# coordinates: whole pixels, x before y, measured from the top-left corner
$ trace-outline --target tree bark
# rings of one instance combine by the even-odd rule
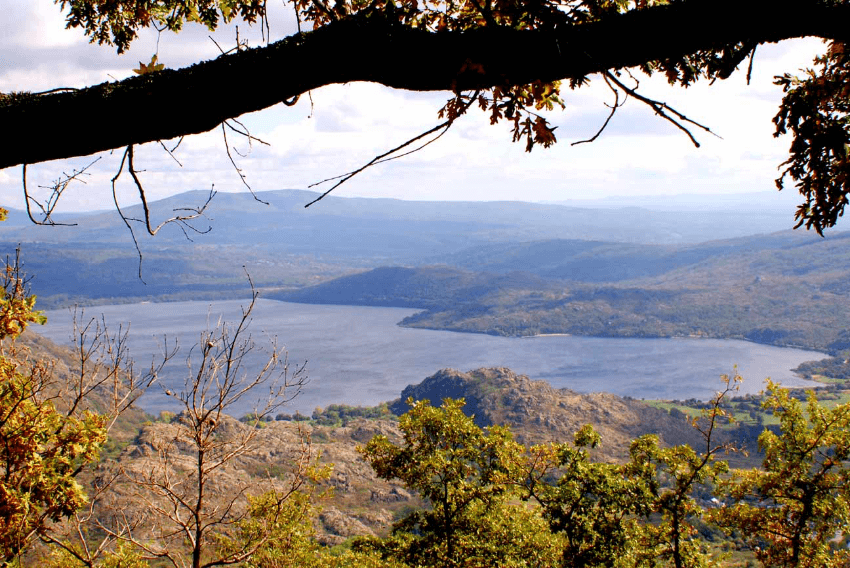
[[[409,28],[375,17],[353,16],[308,33],[292,36],[274,44],[229,55],[178,70],[167,70],[72,92],[0,98],[0,168],[91,154],[111,149],[209,131],[228,118],[263,109],[325,85],[358,81],[376,82],[392,88],[420,91],[446,91],[582,77],[609,69],[631,67],[653,60],[667,59],[745,41],[764,43],[805,36],[839,39],[847,38],[850,4],[836,5],[825,0],[689,0],[631,12],[591,24],[525,32],[492,26],[463,32],[431,32]],[[459,73],[462,67],[473,70]]]

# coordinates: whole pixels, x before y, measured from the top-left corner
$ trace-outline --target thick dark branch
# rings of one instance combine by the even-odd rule
[[[586,26],[559,26],[552,30],[522,31],[488,27],[461,33],[415,30],[373,17],[353,16],[308,33],[295,35],[267,47],[241,51],[180,70],[166,70],[72,92],[0,98],[0,168],[90,154],[111,149],[209,131],[228,119],[275,105],[321,86],[356,81],[376,82],[394,88],[422,91],[463,90],[544,80],[579,78],[595,73],[722,47],[743,40],[755,44],[805,36],[840,38],[847,36],[846,22],[850,21],[850,4],[832,5],[820,0],[689,0],[632,12]],[[357,46],[357,53],[350,56],[352,46]],[[462,68],[475,70],[459,73]]]

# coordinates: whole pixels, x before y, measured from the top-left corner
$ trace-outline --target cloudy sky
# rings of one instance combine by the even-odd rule
[[[752,84],[747,87],[743,73],[711,87],[704,83],[686,90],[668,88],[663,80],[642,79],[642,92],[711,127],[722,139],[694,131],[703,147],[696,149],[683,134],[636,101],[630,101],[615,116],[605,133],[595,143],[571,146],[571,142],[592,136],[604,121],[611,96],[598,80],[589,87],[565,93],[566,110],[550,113],[559,141],[552,149],[539,148],[527,155],[522,144],[511,144],[508,125],[490,126],[485,113],[475,112],[458,122],[446,136],[417,154],[369,170],[338,189],[336,195],[431,200],[512,200],[543,201],[600,199],[622,196],[697,194],[707,195],[764,192],[765,199],[775,199],[773,182],[790,140],[773,138],[771,121],[782,94],[772,83],[773,75],[806,67],[822,44],[811,39],[758,48]],[[319,89],[293,107],[277,107],[243,117],[252,134],[270,143],[269,147],[255,145],[247,158],[236,157],[252,188],[259,191],[286,188],[306,189],[314,182],[349,171],[437,123],[436,114],[448,95],[395,91],[373,84],[346,84]],[[129,77],[132,69],[158,51],[159,61],[172,69],[217,56],[218,49],[204,28],[190,27],[179,34],[147,32],[126,55],[118,56],[112,48],[90,45],[78,30],[64,30],[64,17],[52,0],[0,0],[0,92],[84,86]],[[157,198],[192,189],[245,190],[225,154],[220,132],[185,139],[176,155],[182,168],[157,145],[150,144],[137,151],[136,162],[150,196]],[[109,181],[118,167],[118,156],[105,155],[93,168],[85,183],[70,189],[61,210],[104,208],[110,199]],[[29,187],[45,185],[62,174],[90,163],[91,157],[30,166]],[[0,170],[0,204],[22,207],[20,168]],[[291,8],[273,2],[270,19],[272,41],[295,31]],[[75,128],[86,128],[87,121],[136,119],[129,113],[124,117],[73,117],[44,136],[72,136]],[[224,48],[234,45],[235,29],[219,30],[214,37]],[[262,41],[259,30],[242,27],[239,36],[258,46]],[[242,153],[249,151],[246,143],[231,137],[230,142]],[[131,186],[121,187],[130,199]]]

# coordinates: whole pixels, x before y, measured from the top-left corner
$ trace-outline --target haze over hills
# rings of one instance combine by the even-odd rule
[[[256,194],[266,205],[243,193],[217,193],[207,210],[207,218],[195,224],[200,229],[213,228],[207,235],[191,235],[198,244],[234,244],[268,245],[273,241],[288,251],[372,258],[391,257],[399,263],[439,253],[450,253],[478,244],[549,239],[579,239],[662,244],[692,243],[782,230],[792,225],[792,211],[771,209],[761,212],[718,203],[717,207],[705,207],[697,211],[657,211],[645,208],[596,209],[520,202],[431,202],[388,199],[347,198],[330,196],[307,209],[303,206],[319,194],[298,190],[279,190]],[[115,211],[61,215],[56,218],[62,222],[79,222],[77,227],[37,227],[30,224],[23,212],[12,210],[7,222],[0,226],[0,239],[30,242],[131,243],[127,229]],[[209,192],[191,191],[149,204],[156,223],[174,215],[177,210],[203,205]],[[166,228],[153,239],[148,239],[139,226],[137,232],[143,246],[186,241],[183,233],[176,225]],[[141,206],[125,209],[128,217],[141,218]]]

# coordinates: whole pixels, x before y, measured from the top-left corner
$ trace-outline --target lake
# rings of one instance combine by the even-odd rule
[[[397,398],[405,385],[418,383],[441,368],[469,369],[498,366],[580,392],[605,391],[636,398],[709,399],[720,386],[719,375],[733,372],[734,365],[745,379],[740,392],[753,393],[762,390],[766,376],[787,386],[817,386],[796,376],[789,370],[807,360],[824,358],[822,353],[730,340],[677,338],[669,339],[631,339],[554,336],[509,338],[467,333],[402,328],[395,324],[416,311],[409,309],[295,304],[268,300],[258,300],[249,330],[258,346],[267,345],[273,336],[287,349],[290,363],[307,363],[310,382],[284,412],[311,413],[315,407],[338,403],[367,406]],[[151,413],[177,408],[162,389],[180,390],[186,375],[186,354],[210,322],[237,320],[247,300],[129,304],[87,307],[84,318],[104,316],[109,327],[116,330],[119,324],[130,325],[129,344],[132,355],[142,369],[160,351],[163,337],[179,341],[181,351],[163,372],[159,387],[152,388],[140,402]],[[46,311],[49,323],[36,331],[58,343],[69,344],[73,314],[68,310]],[[246,400],[230,411],[236,417],[253,409],[253,403]],[[247,365],[262,365],[262,357],[251,355]]]

